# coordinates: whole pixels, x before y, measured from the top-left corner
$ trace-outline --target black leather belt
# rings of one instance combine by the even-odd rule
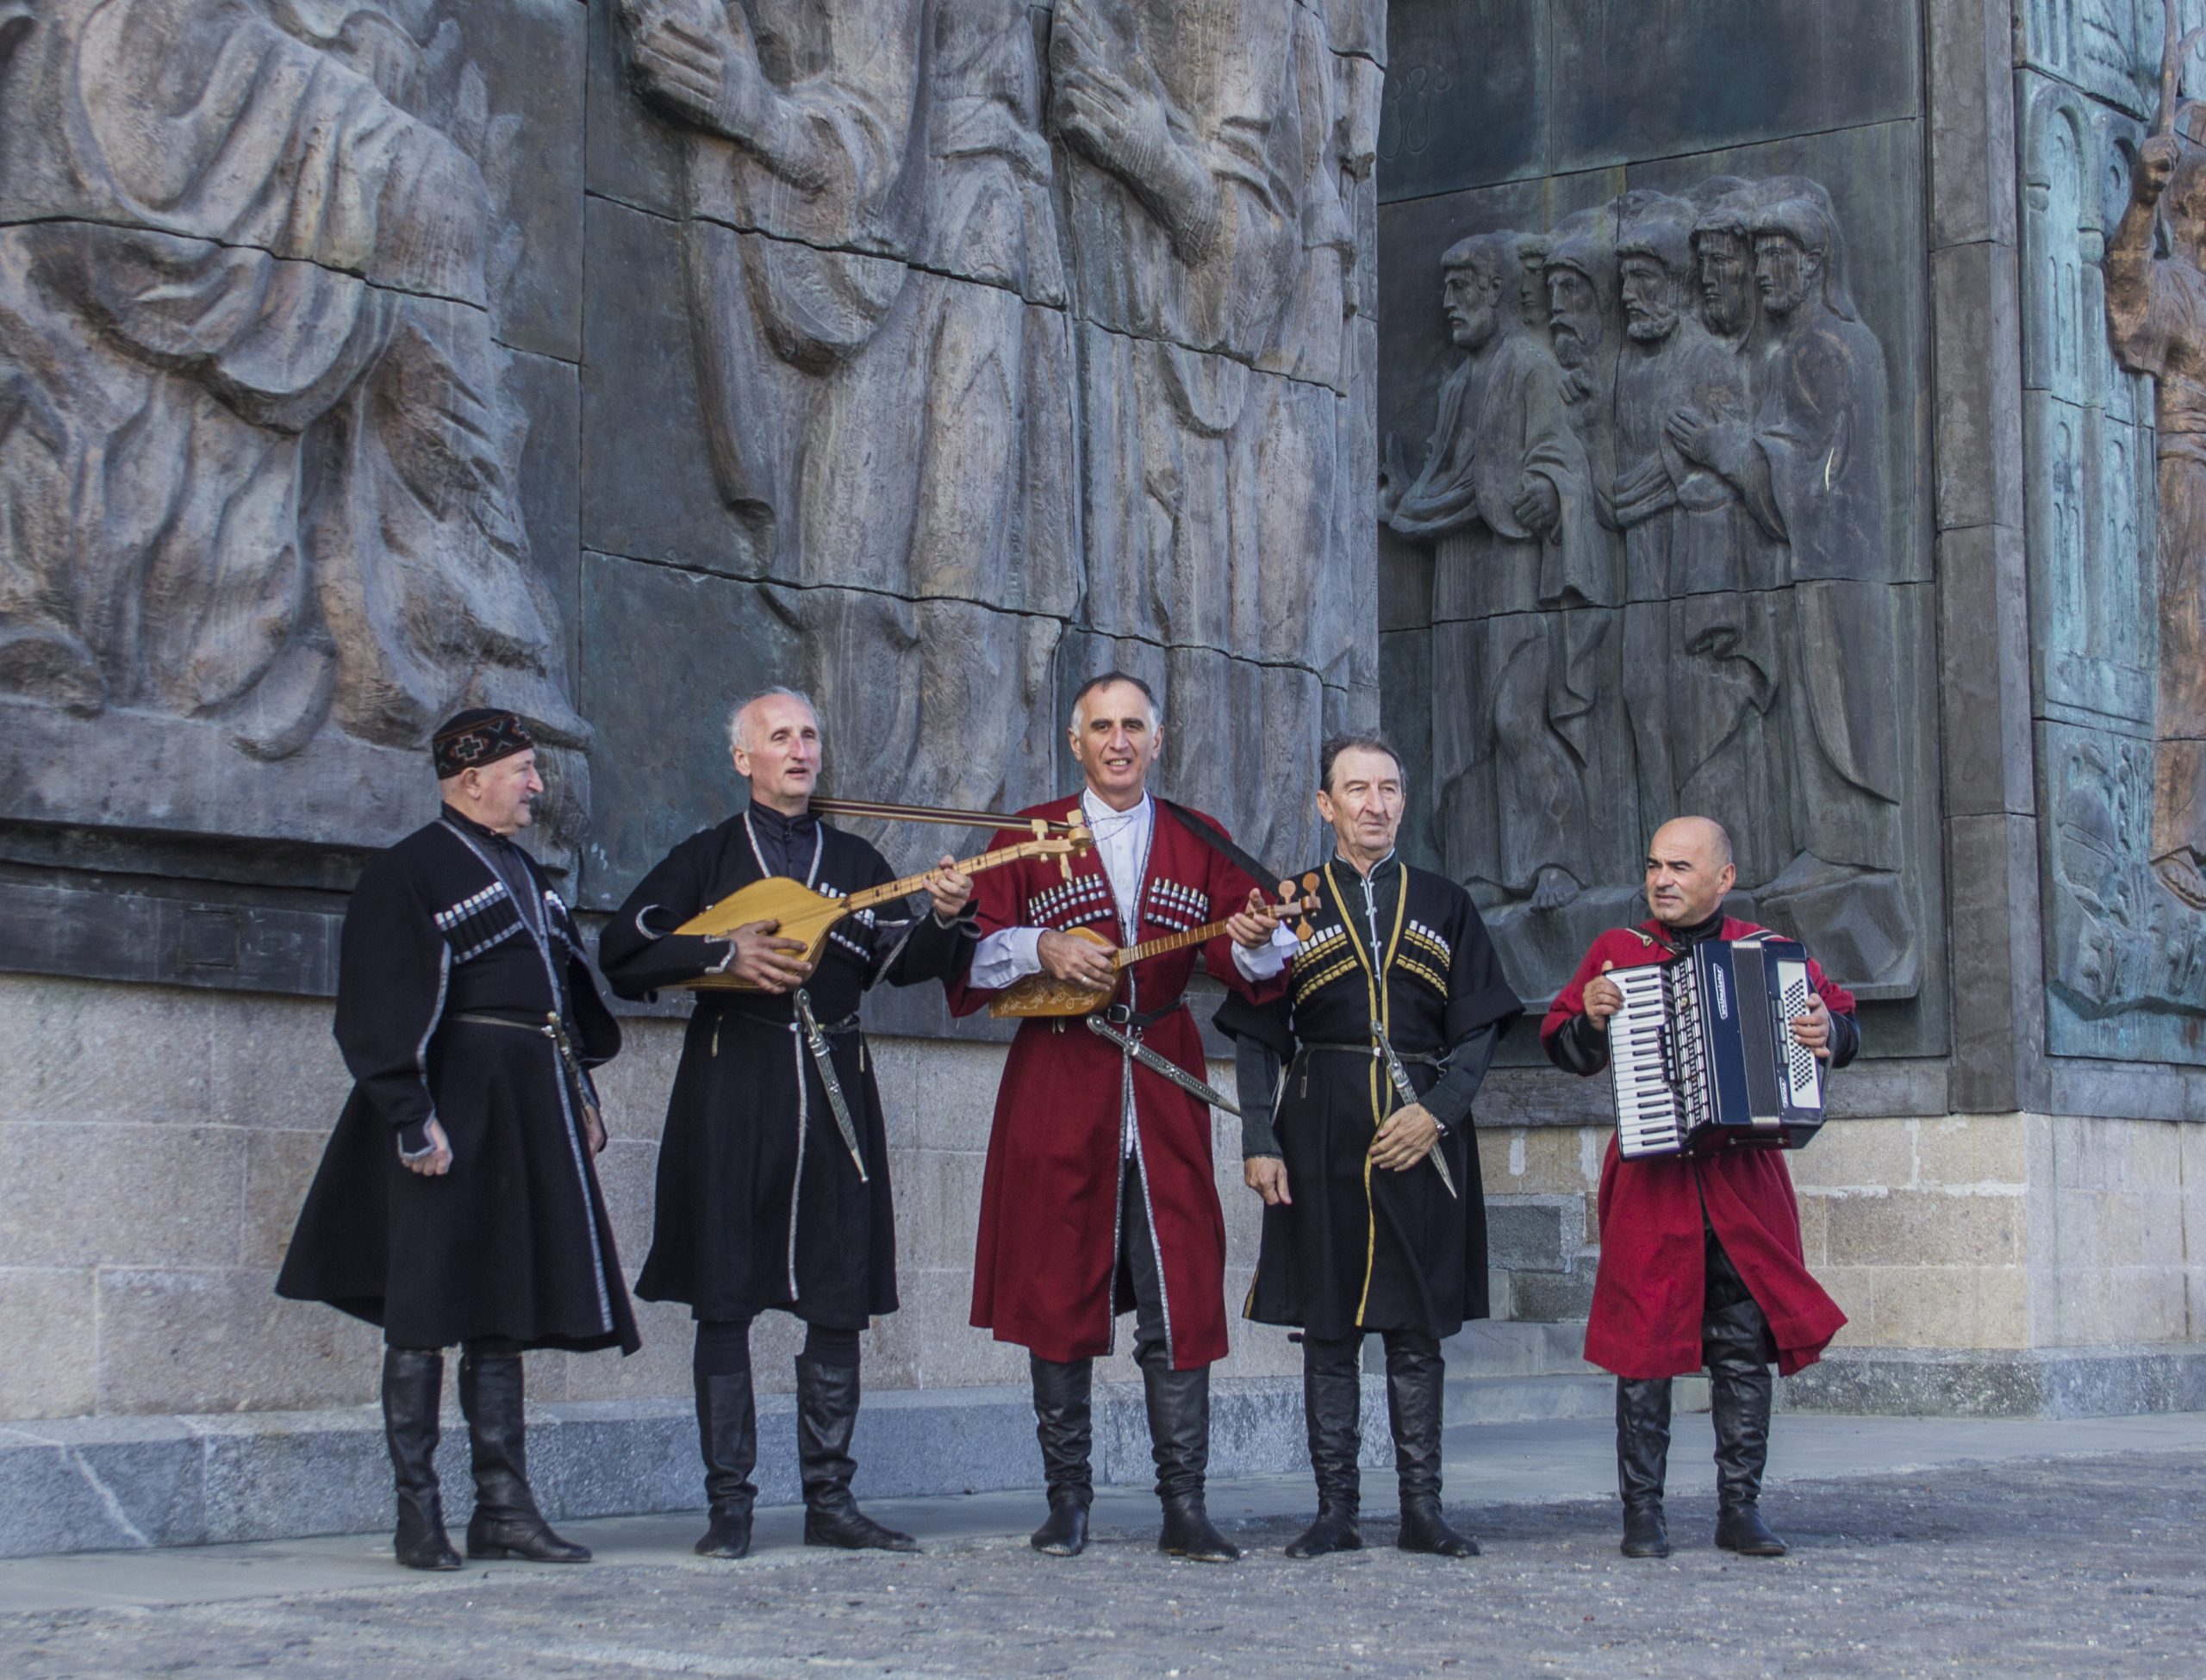
[[[1331,1052],[1354,1055],[1368,1059],[1380,1058],[1381,1051],[1374,1042],[1331,1042],[1309,1041],[1299,1044],[1297,1055],[1313,1052]],[[1398,1052],[1399,1059],[1404,1062],[1444,1069],[1449,1059],[1446,1056],[1427,1053]]]
[[[1098,1012],[1102,1019],[1110,1024],[1135,1030],[1143,1030],[1184,1008],[1182,1000],[1155,1011],[1137,1011],[1126,1004],[1114,1003]]]

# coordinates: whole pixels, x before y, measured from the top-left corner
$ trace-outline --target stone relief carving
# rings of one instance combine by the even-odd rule
[[[65,715],[94,718],[123,755],[170,772],[146,807],[103,813],[162,826],[167,805],[250,804],[256,778],[327,735],[411,749],[448,710],[470,699],[516,706],[566,760],[555,781],[554,830],[570,833],[587,801],[587,728],[569,703],[559,619],[533,562],[516,484],[527,418],[504,387],[508,358],[492,335],[503,283],[520,252],[505,206],[517,121],[489,113],[484,78],[461,51],[458,26],[427,0],[47,0],[0,7],[0,693],[24,711],[11,731],[33,737]],[[317,838],[358,838],[377,796],[371,791]]]
[[[1299,854],[1308,837],[1306,773],[1324,717],[1354,682],[1373,687],[1369,591],[1356,575],[1358,418],[1372,372],[1353,352],[1360,246],[1355,207],[1372,167],[1380,81],[1363,7],[1064,0],[1037,24],[1022,0],[624,0],[620,9],[638,93],[685,133],[687,300],[714,470],[747,574],[804,585],[799,629],[813,652],[807,675],[844,731],[835,773],[844,784],[968,805],[1038,793],[1052,780],[1056,656],[1065,635],[1082,632],[1160,684],[1173,717],[1244,716],[1264,731],[1261,753],[1235,760],[1194,727],[1168,737],[1174,788],[1227,816],[1252,846]]]
[[[1891,694],[1898,647],[1886,476],[1889,401],[1883,350],[1854,308],[1839,221],[1821,184],[1787,176],[1754,183],[1719,177],[1676,197],[1637,190],[1535,235],[1501,230],[1462,241],[1443,260],[1449,322],[1467,360],[1448,379],[1422,471],[1390,471],[1381,515],[1398,534],[1432,546],[1436,824],[1446,868],[1480,895],[1522,986],[1557,984],[1594,924],[1615,919],[1646,830],[1680,809],[1718,814],[1736,834],[1742,887],[1761,915],[1806,938],[1838,972],[1878,997],[1910,996],[1921,983],[1923,947],[1902,874],[1898,723]],[[1521,280],[1536,253],[1544,289],[1546,339],[1525,330]]]

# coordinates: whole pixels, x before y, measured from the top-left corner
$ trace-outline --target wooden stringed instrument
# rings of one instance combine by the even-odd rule
[[[1095,989],[1042,974],[1025,977],[1003,991],[990,1005],[990,1015],[1001,1018],[1067,1017],[1087,1015],[1106,1005],[1117,990],[1116,977],[1126,969],[1149,958],[1201,944],[1227,931],[1228,920],[1219,920],[1177,934],[1161,936],[1112,952],[1113,982],[1109,986]],[[1320,908],[1316,874],[1305,874],[1299,884],[1281,880],[1278,888],[1281,917],[1295,916],[1297,936],[1306,941],[1312,932],[1307,917]],[[1110,943],[1103,936],[1084,926],[1062,930],[1100,947]]]
[[[859,912],[901,900],[924,890],[931,869],[838,898],[821,893],[792,878],[777,876],[753,882],[690,918],[675,930],[678,934],[724,937],[748,924],[767,923],[777,936],[801,942],[807,947],[799,961],[816,966],[832,927]],[[1035,838],[968,858],[950,867],[969,875],[1029,857],[1056,856],[1069,874],[1069,859],[1086,853],[1094,843],[1087,828],[1075,825],[1060,833],[1049,833],[1047,822],[1034,822]],[[679,984],[688,989],[757,992],[762,989],[731,974],[704,975]]]

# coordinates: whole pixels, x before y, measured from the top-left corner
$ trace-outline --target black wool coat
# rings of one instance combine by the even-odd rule
[[[352,896],[343,929],[334,1031],[354,1084],[308,1193],[276,1285],[279,1296],[326,1303],[383,1328],[389,1346],[433,1349],[478,1337],[509,1337],[527,1347],[634,1351],[639,1342],[588,1137],[582,1104],[595,1098],[585,1069],[612,1059],[621,1042],[561,900],[536,862],[516,847],[506,853],[509,873],[535,893],[527,914],[492,862],[496,837],[451,811],[370,862]],[[454,1158],[448,1173],[433,1178],[409,1172],[398,1159],[398,1134],[433,1117],[446,1135]],[[545,1028],[556,1013],[574,1056],[570,1064]],[[458,1018],[495,1016],[513,1025]]]
[[[867,1174],[863,1181],[838,1129],[790,996],[720,991],[697,992],[670,1103],[658,1164],[653,1241],[636,1287],[644,1299],[685,1302],[701,1321],[742,1320],[774,1307],[826,1328],[856,1329],[898,1307],[894,1216],[882,1105],[857,1017],[865,992],[879,979],[906,986],[946,976],[969,957],[970,919],[942,925],[922,899],[851,916],[835,927],[805,988],[815,1019],[827,1033],[833,1063],[857,1131]],[[617,994],[633,999],[702,975],[728,955],[725,941],[673,932],[682,922],[767,874],[745,814],[684,840],[643,879],[602,932],[599,960]],[[863,838],[821,823],[809,855],[793,862],[791,874],[828,896],[844,896],[895,879],[883,856]]]
[[[1264,1209],[1258,1266],[1243,1311],[1255,1322],[1298,1326],[1329,1340],[1360,1330],[1411,1330],[1443,1339],[1488,1312],[1486,1218],[1474,1123],[1468,1111],[1444,1130],[1436,1146],[1459,1192],[1453,1198],[1429,1160],[1403,1172],[1373,1167],[1368,1151],[1384,1117],[1399,1105],[1369,1026],[1379,1018],[1421,1100],[1451,1077],[1440,1063],[1490,1048],[1523,1009],[1503,974],[1476,908],[1463,888],[1436,874],[1390,862],[1377,884],[1377,961],[1362,878],[1337,857],[1321,870],[1320,909],[1291,964],[1287,997],[1261,1010],[1232,1002],[1218,1017],[1222,1030],[1266,1043],[1284,1064],[1272,1120],[1292,1203]]]

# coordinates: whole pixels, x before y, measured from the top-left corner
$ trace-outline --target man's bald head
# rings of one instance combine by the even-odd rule
[[[1716,914],[1737,879],[1729,837],[1721,824],[1705,817],[1686,816],[1663,824],[1650,841],[1646,861],[1645,885],[1650,912],[1657,921],[1672,927],[1690,927]]]

